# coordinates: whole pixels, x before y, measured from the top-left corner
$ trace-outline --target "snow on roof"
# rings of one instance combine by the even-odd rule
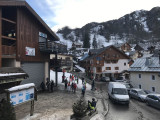
[[[74,65],[83,72],[85,72],[85,69],[77,65]]]
[[[152,57],[148,58],[139,58],[135,60],[135,61],[131,66],[128,71],[139,71],[154,72],[160,72],[160,68],[159,59],[158,57]]]
[[[12,92],[10,91],[15,91],[25,89],[32,87],[36,86],[35,85],[34,83],[27,83],[29,84],[19,85],[8,89],[8,91]]]
[[[27,73],[0,73],[0,76],[7,76],[20,75],[25,75]]]

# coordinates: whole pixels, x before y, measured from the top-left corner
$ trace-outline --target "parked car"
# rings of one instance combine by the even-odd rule
[[[107,82],[110,81],[110,78],[108,77],[103,77],[102,76],[101,81]]]
[[[126,80],[122,77],[117,77],[119,78],[114,79],[116,78],[112,78],[112,81],[115,82],[125,82]]]
[[[129,83],[125,82],[120,82],[125,85],[128,91],[128,93],[131,89],[132,88],[134,87]]]
[[[134,98],[140,100],[141,101],[145,101],[147,96],[147,95],[144,91],[144,90],[137,88],[132,88],[132,90],[131,88],[129,92],[130,98]]]
[[[148,90],[144,90],[145,93],[147,94],[154,93]]]
[[[108,88],[108,92],[109,98],[110,99],[114,102],[121,103],[121,104],[125,104],[129,105],[129,97],[126,86],[118,82],[109,82]]]
[[[152,93],[150,94],[148,94],[146,98],[146,104],[154,107],[160,109],[160,94]]]

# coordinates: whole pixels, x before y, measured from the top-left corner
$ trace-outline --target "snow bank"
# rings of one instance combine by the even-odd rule
[[[63,72],[58,72],[58,83],[57,84],[65,85],[64,84],[63,82],[62,84],[62,78]],[[52,81],[53,80],[55,84],[55,71],[50,70],[50,80]],[[79,83],[77,84],[77,88],[80,89],[82,88],[82,81],[79,77]],[[86,90],[91,90],[91,85],[87,83],[86,86]],[[65,72],[65,77],[66,75],[68,82],[69,80],[69,78],[71,73],[69,73]]]
[[[34,83],[28,83],[30,84],[26,84],[13,87],[8,89],[10,91],[15,91],[25,89],[32,87],[36,86],[35,85]]]

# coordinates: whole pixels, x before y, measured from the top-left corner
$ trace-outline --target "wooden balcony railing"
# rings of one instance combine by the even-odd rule
[[[67,51],[67,46],[65,49],[64,45],[58,44],[59,43],[47,42],[39,42],[39,45],[40,51],[47,52],[52,52],[57,51],[59,53],[66,53]]]
[[[17,47],[13,46],[2,45],[2,55],[12,55],[16,54],[16,48]]]

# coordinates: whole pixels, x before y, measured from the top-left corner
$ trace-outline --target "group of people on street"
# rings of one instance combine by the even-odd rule
[[[47,89],[49,92],[53,92],[54,85],[54,81],[52,79],[51,82],[48,78],[46,84]],[[47,90],[45,89],[45,85],[43,81],[42,82],[40,86],[42,91],[43,91]]]
[[[79,80],[78,76],[75,76],[70,74],[69,79],[68,81],[66,76],[64,81],[65,89],[65,90],[74,92],[75,93],[76,93],[77,87],[78,83],[79,85]],[[81,87],[82,92],[82,96],[84,97],[86,89],[86,80],[85,82],[84,78],[82,78],[82,89]]]
[[[76,93],[77,86],[78,82],[78,77],[74,76],[75,75],[70,75],[69,81],[67,80],[67,76],[64,81],[65,86],[65,90],[71,91],[75,93]],[[77,85],[76,83],[77,80]]]

